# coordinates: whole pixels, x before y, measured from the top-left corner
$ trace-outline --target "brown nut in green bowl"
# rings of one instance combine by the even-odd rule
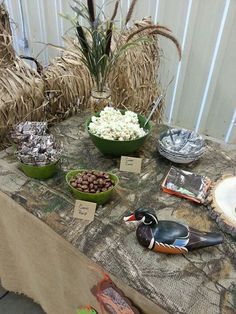
[[[107,202],[110,198],[120,179],[114,174],[109,172],[105,172],[94,170],[79,169],[77,170],[73,170],[68,172],[66,176],[66,180],[75,198],[78,199],[87,201],[94,202],[101,205]]]
[[[94,171],[95,170],[91,171],[84,171],[78,174],[70,179],[70,184],[73,188],[77,189],[82,192],[91,193],[97,193],[104,192],[114,187],[114,182],[110,177],[109,175],[104,172]]]

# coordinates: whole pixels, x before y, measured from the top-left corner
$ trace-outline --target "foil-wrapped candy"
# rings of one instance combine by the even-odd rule
[[[55,163],[60,159],[61,153],[60,145],[55,142],[53,135],[45,135],[41,136],[37,135],[30,135],[27,142],[22,142],[20,146],[17,151],[17,156],[20,161],[25,164],[32,165],[41,166],[53,163]]]
[[[29,137],[32,135],[39,135],[41,136],[46,135],[48,126],[47,123],[47,122],[27,121],[26,122],[22,122],[17,125],[11,133],[11,137],[13,141],[17,144],[18,144],[24,141],[28,141]]]

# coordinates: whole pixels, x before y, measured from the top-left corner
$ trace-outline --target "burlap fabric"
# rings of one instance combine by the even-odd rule
[[[77,306],[91,305],[100,312],[100,307],[95,298],[89,290],[101,280],[103,271],[95,264],[68,243],[41,221],[29,213],[22,207],[4,193],[0,192],[0,278],[3,286],[8,290],[24,294],[31,298],[41,305],[45,312],[49,314],[75,314]],[[129,287],[125,286],[115,278],[111,277],[118,287],[122,289],[127,296],[147,314],[165,313],[141,295]]]

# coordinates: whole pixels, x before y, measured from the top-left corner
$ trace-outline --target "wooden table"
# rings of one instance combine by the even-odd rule
[[[82,113],[53,127],[52,132],[64,144],[62,168],[54,178],[46,181],[39,181],[27,178],[17,169],[15,157],[9,149],[1,152],[0,169],[0,190],[9,195],[29,212],[45,223],[74,247],[126,284],[130,286],[169,313],[208,313],[236,313],[236,242],[230,235],[225,234],[225,241],[222,245],[192,252],[185,255],[170,256],[147,251],[138,244],[135,234],[136,224],[125,224],[122,219],[127,209],[135,209],[142,206],[155,208],[159,219],[177,220],[199,229],[215,231],[219,229],[215,221],[209,217],[207,209],[203,206],[193,204],[186,200],[163,193],[160,188],[160,184],[171,165],[169,161],[161,157],[156,150],[156,144],[158,135],[166,126],[155,126],[150,137],[140,151],[133,156],[143,157],[142,171],[140,175],[119,171],[119,158],[106,158],[96,149],[86,133],[84,126],[86,113]],[[120,184],[123,189],[114,195],[111,201],[103,207],[98,206],[94,222],[89,223],[73,218],[74,200],[65,182],[65,171],[81,167],[90,169],[111,170],[120,177]],[[192,172],[208,176],[213,180],[219,179],[223,173],[236,173],[236,149],[223,146],[211,141],[207,141],[206,153],[200,161],[181,167]]]

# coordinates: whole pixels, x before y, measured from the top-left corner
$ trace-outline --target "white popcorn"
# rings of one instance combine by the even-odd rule
[[[91,133],[99,137],[110,140],[115,140],[124,141],[136,139],[145,136],[146,134],[145,130],[142,128],[140,126],[137,114],[131,111],[126,111],[124,115],[118,110],[117,110],[112,107],[105,107],[100,113],[100,117],[93,116],[89,125],[89,129]]]

